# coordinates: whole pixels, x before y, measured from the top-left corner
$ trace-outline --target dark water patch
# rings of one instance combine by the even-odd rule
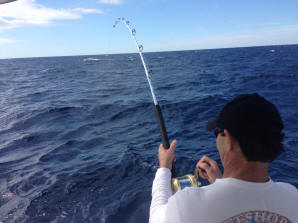
[[[52,68],[48,68],[40,71],[40,73],[53,74],[60,73],[64,73],[66,71],[65,68],[59,67],[54,67]]]
[[[151,104],[147,103],[140,103],[142,104],[137,104],[137,105],[133,107],[129,107],[125,109],[122,109],[122,111],[117,113],[118,114],[113,115],[110,119],[111,121],[124,118],[128,118],[132,116],[141,115],[138,113],[142,113],[143,115],[147,113],[146,110],[147,112],[150,108],[153,112],[153,106],[151,102]]]
[[[25,130],[23,129],[28,129],[35,126],[37,122],[39,126],[41,122],[42,123],[47,126],[54,124],[59,120],[64,120],[69,117],[71,117],[76,114],[80,114],[81,108],[77,107],[62,107],[60,108],[51,108],[45,109],[42,111],[37,111],[32,113],[29,117],[24,120],[15,123],[13,127],[10,129],[20,129]]]
[[[290,146],[296,146],[294,147],[298,148],[298,139],[293,139],[295,140],[291,140],[286,143]]]
[[[141,175],[143,169],[147,167],[143,165],[144,161],[140,160],[137,154],[131,153],[124,156],[121,162],[115,166],[111,167],[102,167],[102,164],[98,163],[84,168],[71,176],[62,175],[57,177],[57,182],[52,186],[41,193],[37,198],[32,201],[27,209],[26,214],[30,216],[31,221],[52,221],[58,217],[62,222],[66,222],[70,219],[69,216],[79,221],[84,221],[88,222],[98,221],[103,222],[112,213],[118,212],[118,208],[130,209],[130,206],[137,201],[141,201],[138,197],[140,193],[142,183],[138,180],[139,176],[135,180],[135,175]],[[119,200],[117,199],[115,204],[111,203],[109,198],[113,193],[117,198],[119,195]],[[149,215],[143,210],[146,217],[142,216],[144,220]],[[149,194],[150,184],[147,189],[147,197]],[[136,191],[130,189],[133,184]],[[66,219],[61,218],[62,214],[66,216]],[[67,184],[62,184],[58,181],[63,181]],[[115,180],[121,183],[115,185]],[[128,163],[126,163],[127,160],[132,160]],[[82,191],[83,188],[90,188]],[[55,199],[52,197],[55,192]],[[148,206],[148,202],[144,206]],[[124,192],[122,196],[120,195]]]
[[[127,196],[127,200],[123,198],[124,202],[120,204],[119,211],[111,215],[107,218],[107,222],[112,222],[110,223],[117,222],[129,222],[133,223],[144,222],[148,222],[149,220],[149,216],[147,211],[145,210],[149,210],[150,206],[151,193],[149,192],[145,193],[143,192],[134,196],[134,200],[130,201],[129,198],[131,197]],[[119,213],[125,213],[127,214],[123,216],[123,215]],[[129,204],[124,204],[127,203]]]
[[[84,137],[84,135],[88,134],[90,132],[91,128],[91,126],[87,124],[87,125],[77,127],[75,130],[67,131],[66,133],[59,137],[62,139],[77,138]]]
[[[126,123],[128,118],[129,119],[137,119],[141,116],[146,117],[149,112],[147,111],[151,111],[150,113],[151,115],[153,110],[154,112],[154,106],[150,103],[138,103],[133,106],[131,105],[126,105],[117,103],[113,105],[109,104],[103,105],[92,110],[88,119],[99,119],[102,121],[101,122],[97,124],[93,124],[93,126],[99,126],[112,121],[112,122],[116,122],[120,120],[124,120]]]
[[[81,143],[75,140],[70,140],[54,149],[54,150],[42,156],[40,159],[41,162],[52,162],[53,160],[56,162],[66,162],[72,160],[79,154],[80,154],[80,150],[76,147]]]
[[[0,149],[0,156],[4,156],[4,157],[11,153],[11,151],[23,151],[24,155],[26,152],[34,152],[35,149],[41,147],[37,147],[44,143],[45,140],[55,140],[58,133],[56,132],[41,132],[37,133],[34,133],[26,134],[19,139],[11,140],[12,141],[5,146]],[[29,150],[25,149],[29,147]]]
[[[34,159],[37,154],[38,153],[26,154],[20,154],[20,153],[13,156],[10,153],[9,156],[3,157],[1,159],[0,168],[1,166],[2,174],[4,175],[13,173],[16,168],[18,172],[23,166],[28,166],[28,163],[30,163],[33,157]]]

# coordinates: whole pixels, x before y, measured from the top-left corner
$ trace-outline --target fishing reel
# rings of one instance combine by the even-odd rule
[[[199,187],[201,184],[202,183],[198,181],[198,168],[199,167],[195,168],[194,175],[190,174],[185,175],[181,177],[172,178],[171,183],[171,185],[173,193],[174,194],[178,191],[183,189],[186,187]]]

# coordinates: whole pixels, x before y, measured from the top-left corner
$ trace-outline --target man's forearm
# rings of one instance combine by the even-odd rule
[[[150,209],[150,223],[154,223],[163,222],[165,216],[165,212],[168,200],[171,196],[172,195],[171,184],[171,171],[167,168],[159,168],[156,173],[152,188],[152,199]]]

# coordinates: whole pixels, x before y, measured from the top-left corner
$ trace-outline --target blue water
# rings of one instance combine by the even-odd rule
[[[0,60],[0,222],[148,222],[152,180],[158,167],[157,152],[160,139],[150,92],[138,54],[123,54],[121,55],[104,55]],[[286,152],[270,165],[270,174],[273,180],[288,182],[298,187],[298,133],[298,45],[262,47],[155,53],[144,54],[148,64],[153,71],[152,79],[158,99],[162,108],[170,139],[178,139],[176,170],[178,175],[192,173],[195,165],[202,155],[208,155],[219,162],[213,134],[204,130],[207,120],[215,116],[224,104],[238,94],[257,92],[274,103],[279,109],[285,124],[284,132],[286,136],[284,142]]]

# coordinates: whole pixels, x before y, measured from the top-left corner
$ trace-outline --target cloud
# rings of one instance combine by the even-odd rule
[[[105,13],[101,10],[97,9],[91,9],[79,8],[75,8],[71,10],[74,12],[82,13],[84,14],[93,13],[100,14]]]
[[[48,8],[42,5],[37,4],[35,0],[18,0],[18,1],[3,5],[0,6],[0,31],[2,30],[14,28],[22,26],[31,25],[47,25],[53,23],[54,20],[70,20],[82,18],[82,15],[91,13],[102,14],[104,11],[97,9],[87,9],[83,8],[65,9],[62,8],[58,9],[52,8]]]
[[[3,38],[0,37],[0,44],[4,44],[13,43],[17,42],[17,41],[13,39]]]
[[[122,3],[122,0],[98,0],[97,2],[101,4],[109,4],[118,5]]]

